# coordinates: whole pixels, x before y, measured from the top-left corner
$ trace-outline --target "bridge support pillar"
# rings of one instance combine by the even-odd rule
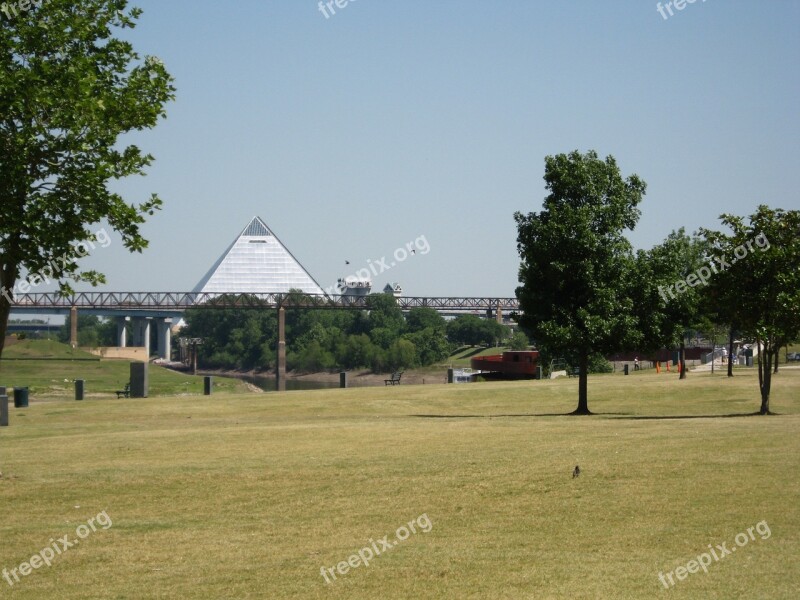
[[[73,349],[78,347],[78,310],[76,306],[72,306],[70,310],[70,344]]]
[[[277,391],[286,391],[286,353],[285,330],[285,309],[282,307],[278,307],[278,334],[277,353],[276,376],[276,387]]]
[[[151,318],[138,317],[133,319],[133,346],[144,347],[146,352],[145,356],[145,360],[149,360],[150,346],[150,328]]]
[[[503,314],[502,309],[498,303],[498,305],[496,311],[496,322],[502,325],[503,321]]]
[[[126,328],[128,317],[116,317],[117,331],[117,346],[123,348],[127,347],[127,328]]]
[[[171,361],[171,329],[172,319],[166,318],[158,321],[158,350],[160,358],[161,358],[167,361]]]

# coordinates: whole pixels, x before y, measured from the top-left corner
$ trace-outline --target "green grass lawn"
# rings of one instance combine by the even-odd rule
[[[652,373],[590,377],[590,417],[560,416],[576,406],[577,380],[388,387],[203,397],[35,402],[27,409],[12,409],[11,427],[0,429],[0,569],[13,569],[65,534],[75,540],[77,527],[104,510],[114,525],[96,531],[13,586],[0,578],[0,595],[11,598],[342,598],[800,598],[800,370],[783,369],[775,379],[772,406],[776,417],[741,416],[758,410],[756,376],[751,370],[732,378],[693,373],[686,381]],[[735,546],[735,536],[764,521],[770,530],[768,540],[758,534],[731,554],[666,590],[658,578],[718,545]],[[420,531],[328,584],[320,574],[387,535],[390,545],[400,527],[426,514],[431,530]],[[583,469],[579,478],[571,477],[576,463]]]
[[[8,387],[28,387],[32,402],[74,398],[74,379],[85,379],[85,394],[87,399],[116,398],[115,391],[123,388],[130,378],[130,362],[123,360],[100,360],[96,357],[80,350],[74,350],[67,345],[45,340],[25,340],[11,346],[3,351],[3,358],[0,362],[0,385]],[[198,395],[203,394],[203,378],[173,371],[156,365],[149,365],[149,394],[155,396]],[[246,393],[247,387],[240,381],[232,378],[214,377],[214,386],[217,391]]]

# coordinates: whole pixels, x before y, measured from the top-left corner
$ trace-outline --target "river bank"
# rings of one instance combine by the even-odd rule
[[[271,370],[267,371],[203,370],[197,374],[241,379],[251,390],[259,392],[274,389],[275,373]],[[327,372],[300,373],[291,371],[287,373],[287,384],[290,389],[334,388],[339,386],[339,371]],[[446,384],[447,372],[446,368],[432,368],[418,369],[404,371],[401,380],[401,384],[415,385],[436,384]],[[348,379],[348,387],[362,387],[385,386],[385,380],[390,378],[391,374],[377,374],[365,369],[359,370],[347,371]]]

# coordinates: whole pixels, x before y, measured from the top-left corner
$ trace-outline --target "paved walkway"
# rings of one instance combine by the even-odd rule
[[[727,363],[722,363],[719,359],[714,361],[714,372],[727,372]],[[692,372],[711,372],[711,362],[703,365],[699,365],[689,370]],[[800,366],[781,364],[779,367],[779,372],[784,369],[793,370],[800,370]],[[757,368],[757,364],[755,361],[752,368]]]

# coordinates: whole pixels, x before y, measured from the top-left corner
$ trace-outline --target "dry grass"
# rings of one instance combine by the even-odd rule
[[[758,410],[757,386],[752,374],[728,378],[697,375],[684,382],[651,373],[590,378],[590,407],[600,415],[582,418],[558,416],[575,408],[576,380],[424,386],[140,400],[33,403],[29,409],[12,411],[12,427],[0,431],[1,568],[12,568],[104,509],[114,522],[11,588],[0,578],[4,595],[14,598],[638,598],[669,594],[675,598],[796,597],[800,594],[800,464],[800,370],[785,369],[776,377],[772,417],[724,417]],[[658,579],[659,572],[673,570],[717,543],[732,545],[735,535],[765,519],[772,533],[666,591]],[[319,568],[332,567],[367,545],[424,513],[434,525],[327,586]],[[571,475],[576,463],[584,472],[575,480]]]

